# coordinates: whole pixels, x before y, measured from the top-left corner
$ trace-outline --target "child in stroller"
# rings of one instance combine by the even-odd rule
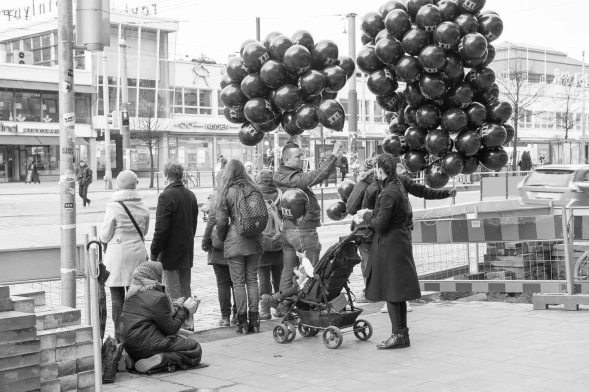
[[[262,300],[267,300],[270,304],[272,308],[282,310],[281,306],[281,302],[290,297],[298,295],[299,290],[303,289],[305,284],[309,279],[309,278],[314,276],[314,268],[308,258],[306,258],[303,251],[303,254],[298,254],[301,265],[294,268],[295,277],[293,279],[293,286],[283,292],[281,291],[271,296],[267,294],[262,295]]]
[[[367,237],[358,235],[358,227],[352,233],[329,248],[314,267],[305,262],[306,258],[302,258],[302,268],[297,268],[300,275],[295,283],[296,287],[291,290],[276,294],[268,301],[275,306],[281,302],[285,315],[279,324],[274,327],[273,334],[275,341],[282,344],[292,341],[296,336],[295,324],[298,324],[299,333],[304,337],[316,336],[322,330],[323,343],[329,348],[336,349],[343,343],[343,333],[353,333],[359,340],[367,340],[371,337],[373,329],[369,321],[357,319],[363,310],[354,306],[352,298],[353,295],[347,284],[354,266],[360,263],[360,259],[357,253],[357,248]],[[345,332],[341,331],[348,328],[352,329]],[[347,294],[341,293],[344,288]]]

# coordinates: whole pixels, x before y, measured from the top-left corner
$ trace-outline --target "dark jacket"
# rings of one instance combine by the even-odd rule
[[[122,337],[125,343],[125,350],[136,360],[147,358],[158,353],[180,351],[186,351],[188,347],[182,347],[183,339],[179,339],[174,336],[179,330],[190,313],[183,307],[171,306],[163,286],[160,287],[140,292],[125,300],[121,320]]]
[[[79,185],[87,185],[91,183],[92,181],[92,171],[87,165],[83,165],[85,166],[81,167],[78,173],[77,178]]]
[[[348,173],[349,169],[347,157],[344,155],[342,155],[342,156],[336,159],[336,165],[340,170],[340,172],[344,173]]]
[[[215,203],[214,200],[209,211],[207,224],[203,236],[203,243],[211,242],[211,246],[207,256],[207,260],[208,264],[212,265],[216,264],[223,265],[227,265],[227,262],[225,258],[223,249],[219,249],[212,246],[211,236],[213,232],[213,228],[217,225]]]
[[[372,244],[369,258],[366,268],[366,298],[372,301],[380,301],[399,302],[417,299],[421,297],[417,274],[412,252],[411,233],[409,227],[412,223],[412,215],[411,208],[407,204],[401,191],[396,183],[386,180],[382,191],[377,198],[373,212],[366,212],[363,217],[364,221],[375,231],[374,239]]]
[[[230,222],[230,217],[235,216],[235,205],[238,192],[234,185],[228,189],[226,198],[221,206],[216,212],[217,229],[219,234],[219,238],[224,240],[224,255],[226,259],[243,256],[259,254],[263,254],[262,240],[261,237],[244,237],[239,234],[235,225]]]
[[[181,181],[176,181],[167,186],[158,199],[154,237],[151,246],[151,255],[159,258],[165,270],[171,270],[192,268],[194,255],[194,239],[196,232],[198,217],[198,208],[196,196],[183,185]]]
[[[349,215],[354,215],[362,208],[366,208],[363,204],[364,195],[371,184],[373,184],[375,180],[374,175],[374,171],[370,170],[372,171],[367,172],[360,176],[351,193],[346,204],[346,210]]]
[[[300,189],[306,193],[309,199],[309,211],[307,217],[300,222],[298,228],[302,229],[307,228],[315,228],[321,226],[321,211],[319,203],[311,188],[313,186],[320,183],[328,178],[334,168],[336,157],[332,153],[323,164],[317,169],[313,171],[305,173],[299,168],[293,168],[281,165],[278,170],[274,175],[274,181],[276,186],[284,192],[289,189],[294,188]],[[297,227],[292,222],[284,220],[284,229],[293,229]]]

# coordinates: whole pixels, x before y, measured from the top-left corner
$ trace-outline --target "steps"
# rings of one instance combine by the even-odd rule
[[[0,286],[0,392],[25,391],[39,390],[45,392],[77,391],[84,392],[94,391],[94,365],[92,335],[92,327],[81,324],[81,311],[63,306],[46,306],[45,292],[19,290],[12,298],[8,287]]]

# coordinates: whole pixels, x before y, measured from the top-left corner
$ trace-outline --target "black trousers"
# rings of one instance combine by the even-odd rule
[[[86,185],[79,185],[79,195],[83,200],[83,205],[86,206],[86,204],[90,202],[90,201],[87,197],[87,195],[89,184],[84,184]]]
[[[405,301],[401,302],[386,302],[388,311],[392,326],[393,332],[394,333],[400,329],[404,329],[407,328],[407,305]]]
[[[120,336],[120,328],[122,311],[126,294],[128,287],[110,287],[112,307],[112,317],[115,329],[115,336]]]

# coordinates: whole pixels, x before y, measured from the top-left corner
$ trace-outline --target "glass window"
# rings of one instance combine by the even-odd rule
[[[39,36],[35,36],[37,37],[32,37],[32,45],[33,49],[41,48],[41,37]]]
[[[140,87],[156,88],[155,87],[156,84],[155,80],[151,80],[141,79],[140,82]]]
[[[75,119],[76,123],[87,124],[91,123],[91,96],[88,94],[75,93]]]
[[[58,101],[58,94],[47,93],[43,93],[42,98],[42,122],[50,122],[59,123],[59,116],[58,112],[59,108]]]
[[[366,122],[370,122],[370,102],[369,100],[365,100],[364,103],[364,112],[365,120]]]
[[[15,95],[15,117],[17,121],[24,121],[41,122],[41,96],[39,93],[27,92],[16,92]]]
[[[51,146],[26,146],[27,165],[36,162],[37,170],[40,175],[59,175],[59,145],[53,145]]]
[[[377,123],[381,123],[385,122],[384,115],[384,113],[381,107],[378,105],[376,101],[374,101],[374,122]]]
[[[13,109],[14,107],[13,92],[9,91],[0,91],[0,120],[5,121],[13,121],[14,119]]]
[[[218,115],[221,116],[224,114],[224,105],[221,99],[221,92],[219,89],[217,92],[218,111]]]
[[[38,63],[42,62],[42,50],[38,49],[33,51],[33,61],[35,64]]]
[[[30,38],[25,38],[24,40],[23,38],[24,50],[28,51],[31,50],[32,50],[32,39]]]
[[[199,90],[195,89],[184,88],[184,106],[190,106],[197,107],[198,105],[198,91]]]
[[[179,163],[183,164],[186,169],[191,171],[198,170],[204,170],[208,171],[213,169],[212,156],[212,138],[179,137],[177,140],[177,159]]]
[[[582,129],[581,114],[575,114],[575,118],[574,122],[575,128],[576,130],[580,130]]]
[[[199,93],[199,98],[200,114],[209,115],[213,114],[212,113],[212,91],[210,90],[200,90]]]
[[[41,45],[44,47],[50,46],[51,44],[51,34],[46,34],[41,36]]]
[[[74,61],[75,65],[75,69],[85,69],[85,56],[84,51],[79,50],[75,50]]]
[[[254,162],[254,159],[256,151],[256,147],[248,147],[241,144],[237,138],[217,138],[217,156],[223,155],[227,160],[233,159],[237,159],[243,162]]]
[[[105,141],[96,141],[96,149],[97,171],[104,171],[106,166],[105,153]],[[116,143],[113,141],[111,141],[110,146],[111,167],[114,171],[116,168]]]
[[[347,122],[349,120],[348,107],[348,100],[341,97],[340,102],[343,108],[345,113],[345,118]]]
[[[152,154],[148,147],[139,139],[130,139],[131,149],[131,170],[151,170],[152,157],[153,155],[153,161],[154,169],[158,170],[159,155],[158,151],[159,149],[157,145],[152,146]]]

